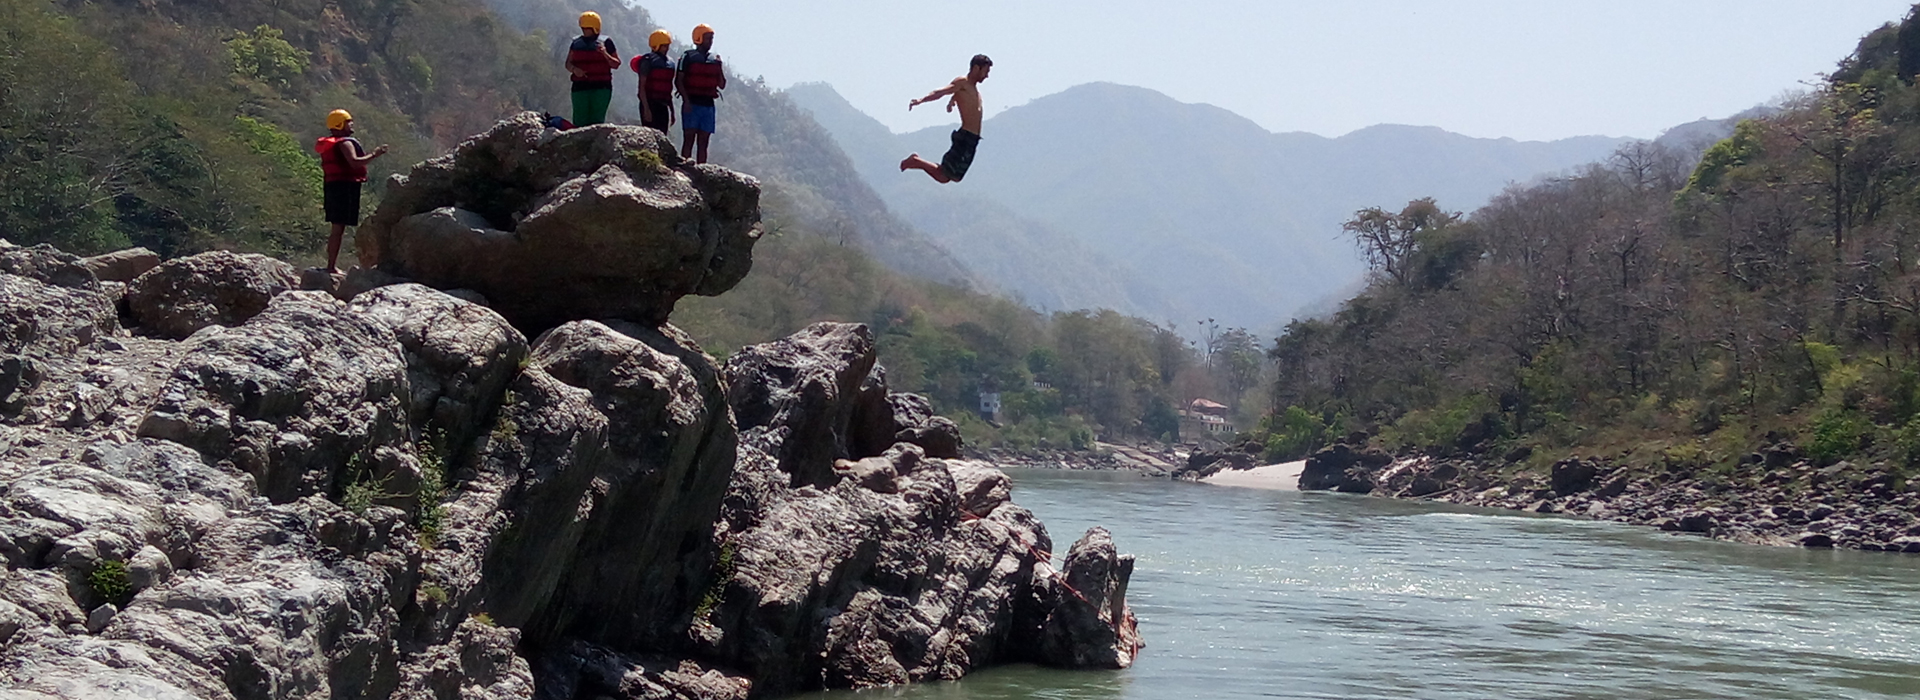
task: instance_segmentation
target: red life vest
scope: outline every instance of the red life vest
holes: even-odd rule
[[[671,100],[674,87],[675,69],[671,61],[657,54],[648,54],[634,57],[629,64],[632,69],[646,78],[646,91],[644,97],[650,100]],[[658,57],[657,60],[648,61],[648,57]]]
[[[366,165],[347,158],[340,153],[340,143],[352,141],[357,144],[351,137],[329,136],[317,138],[315,149],[320,156],[323,173],[323,180],[327,182],[366,182],[368,178]]]
[[[691,61],[683,59],[682,68],[686,75],[685,93],[691,97],[714,98],[719,97],[721,87],[725,81],[722,63],[718,58],[707,61]]]
[[[587,38],[583,36],[575,39],[571,44],[569,50],[569,62],[584,71],[583,75],[572,76],[573,82],[611,82],[613,66],[608,64],[600,49],[601,41],[606,41],[611,51],[611,41],[603,37]]]

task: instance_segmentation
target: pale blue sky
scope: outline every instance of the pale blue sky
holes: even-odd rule
[[[938,109],[906,111],[907,102],[963,72],[970,55],[987,52],[997,64],[984,88],[989,114],[1083,83],[1104,81],[1149,87],[1183,101],[1210,103],[1237,112],[1274,131],[1307,131],[1332,137],[1377,123],[1430,125],[1473,136],[1536,140],[1588,134],[1651,137],[1673,125],[1704,117],[1722,117],[1772,99],[1833,68],[1866,32],[1906,14],[1908,0],[1615,0],[1604,2],[1349,0],[1325,2],[1086,0],[980,0],[962,3],[910,0],[639,0],[679,40],[699,21],[716,26],[716,49],[741,75],[762,76],[775,88],[812,80],[830,83],[855,105],[899,132],[953,121]],[[638,33],[608,26],[615,37]]]

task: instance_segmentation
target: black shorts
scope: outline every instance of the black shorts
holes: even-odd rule
[[[940,163],[941,168],[952,181],[961,181],[969,169],[975,155],[981,136],[962,129],[957,129],[952,132],[950,149],[944,155]]]
[[[360,218],[362,183],[350,181],[329,181],[323,183],[323,202],[326,222],[330,224],[341,224],[349,226],[358,226]]]
[[[669,129],[669,121],[671,117],[672,103],[670,98],[659,100],[646,100],[652,116],[652,120],[643,120],[643,125],[652,128],[665,132]]]

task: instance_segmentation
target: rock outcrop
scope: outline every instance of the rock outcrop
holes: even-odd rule
[[[1743,458],[1753,471],[1739,474],[1699,474],[1671,465],[1635,466],[1618,460],[1573,457],[1554,463],[1542,473],[1514,469],[1511,463],[1531,456],[1525,451],[1511,452],[1506,461],[1412,454],[1395,457],[1376,449],[1336,444],[1310,457],[1299,483],[1302,490],[1332,490],[1613,520],[1756,544],[1920,553],[1920,479],[1905,480],[1885,465],[1856,465],[1845,461],[1821,467],[1802,458],[1797,447],[1781,441]]]
[[[664,323],[678,299],[689,294],[718,295],[738,283],[751,268],[751,250],[760,233],[757,180],[716,166],[680,164],[668,139],[658,131],[632,126],[600,125],[562,132],[544,127],[537,114],[523,113],[459,144],[452,153],[422,163],[390,182],[381,204],[355,233],[360,262],[365,267],[439,288],[475,290],[515,325],[531,333],[580,319],[621,319],[648,325]]]
[[[128,282],[127,303],[143,331],[166,338],[182,339],[207,326],[236,326],[266,309],[270,301],[282,292],[298,288],[298,273],[292,265],[263,255],[214,251],[164,262]]]
[[[1123,594],[1132,558],[1094,555],[1070,556],[1065,578],[1052,569],[1051,537],[1030,512],[1010,502],[1007,477],[986,463],[929,456],[927,449],[907,439],[926,435],[902,424],[928,429],[923,415],[894,406],[922,406],[925,400],[889,392],[876,366],[871,331],[861,325],[820,323],[778,342],[741,349],[724,368],[741,428],[740,458],[724,506],[720,533],[723,572],[694,626],[704,652],[758,677],[780,680],[764,690],[785,692],[815,687],[861,687],[957,678],[980,666],[1018,659],[1074,667],[1125,668],[1135,647]],[[1105,604],[1092,617],[1076,612],[1083,586]],[[894,438],[881,453],[872,452],[883,434]],[[1107,567],[1074,581],[1097,560]],[[863,413],[884,409],[885,422]]]
[[[653,322],[682,290],[717,291],[744,273],[744,249],[714,241],[712,255],[682,256],[654,297],[625,308],[508,303],[515,320],[486,305],[517,288],[487,276],[439,280],[454,291],[363,273],[361,289],[293,290],[291,267],[217,252],[166,262],[134,279],[129,329],[115,310],[116,290],[70,254],[0,243],[0,646],[0,688],[23,697],[269,698],[292,697],[739,699],[803,690],[956,678],[983,665],[1024,661],[1076,667],[1125,667],[1139,645],[1124,598],[1131,563],[1101,530],[1089,533],[1056,572],[1046,528],[1011,499],[1011,481],[991,464],[959,459],[959,432],[918,397],[888,391],[865,326],[829,323],[738,353],[723,367],[674,326]],[[624,168],[605,166],[495,184],[503,191],[550,179],[641,200],[696,202],[704,212],[681,220],[679,204],[636,218],[641,229],[702,236],[727,211],[745,236],[757,206],[750,180],[711,168],[661,174],[637,195],[610,184]],[[509,123],[469,143],[454,162],[516,157],[521,177],[548,160],[629,158],[630,132],[607,127],[559,137]],[[515,190],[494,203],[526,199],[520,222],[584,195]],[[423,182],[439,177],[477,188],[480,170],[419,168],[409,198],[430,198]],[[428,244],[388,230],[400,270]],[[670,258],[685,251],[648,233],[622,240]]]

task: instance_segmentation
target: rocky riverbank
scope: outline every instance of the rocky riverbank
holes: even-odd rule
[[[670,167],[672,149],[656,131],[607,125],[556,133],[523,114],[400,177],[361,235],[362,267],[340,278],[259,256],[216,252],[162,262],[136,250],[94,259],[0,243],[0,684],[10,696],[42,698],[752,698],[823,687],[858,687],[952,678],[993,663],[1030,662],[1077,668],[1125,668],[1141,645],[1124,599],[1132,563],[1098,527],[1077,540],[1057,570],[1047,529],[1011,499],[1010,482],[990,463],[960,458],[958,432],[917,397],[888,391],[865,326],[825,323],[717,362],[666,320],[679,296],[723,293],[749,271],[758,218],[758,183],[713,165]]]
[[[1815,464],[1790,442],[1778,442],[1743,458],[1737,471],[1703,474],[1688,465],[1636,465],[1601,458],[1573,458],[1554,463],[1546,473],[1529,472],[1518,464],[1528,455],[1516,453],[1505,459],[1391,455],[1376,449],[1338,443],[1309,457],[1300,480],[1301,490],[1327,490],[1568,515],[1631,523],[1755,544],[1920,553],[1920,479],[1903,479],[1884,465]]]
[[[1167,476],[1185,463],[1187,456],[1184,450],[1157,444],[1127,444],[1099,442],[1090,450],[1043,449],[1039,448],[1018,450],[1001,448],[971,451],[974,456],[999,465],[1023,468],[1108,471],[1135,471],[1154,476]]]

